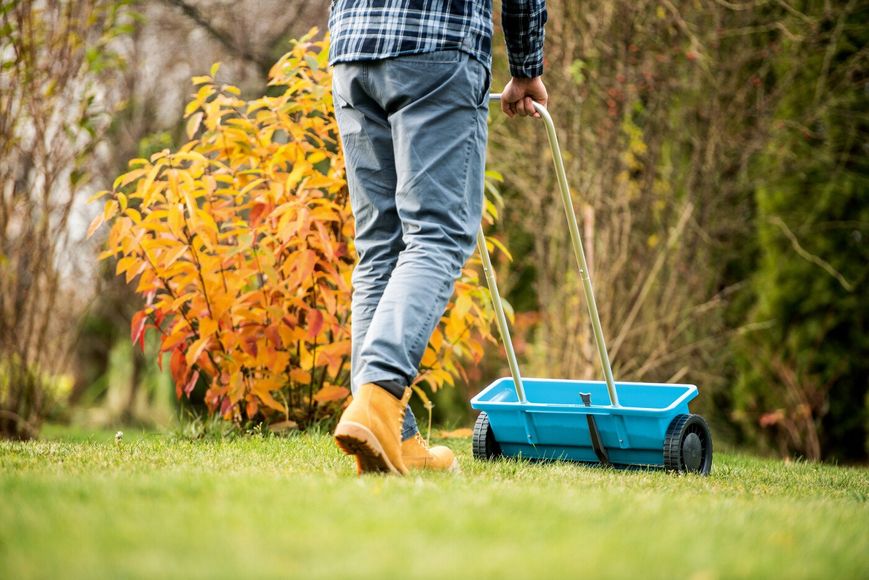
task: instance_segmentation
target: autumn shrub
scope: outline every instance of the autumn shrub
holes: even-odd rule
[[[205,398],[209,411],[232,421],[263,420],[302,428],[335,415],[349,394],[351,272],[354,264],[354,229],[331,93],[331,74],[327,64],[327,40],[316,40],[312,30],[271,68],[268,85],[280,93],[248,101],[241,98],[239,88],[216,81],[219,62],[212,66],[209,75],[192,78],[198,89],[185,111],[188,141],[175,152],[167,150],[129,162],[130,170],[116,178],[112,190],[97,193],[105,205],[88,230],[91,236],[104,222],[111,225],[103,258],[116,258],[116,274],[124,277],[144,299],[144,307],[132,318],[131,339],[142,346],[146,331],[158,331],[161,345],[158,364],[167,356],[178,397],[189,395],[199,382],[207,387]],[[465,268],[446,312],[428,345],[414,386],[420,396],[466,377],[464,365],[480,361],[490,334],[491,304],[472,260]],[[496,217],[496,205],[487,199],[485,219],[490,222]]]

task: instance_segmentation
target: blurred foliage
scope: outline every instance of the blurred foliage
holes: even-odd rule
[[[756,166],[756,183],[758,254],[751,285],[754,301],[747,318],[751,327],[736,343],[740,356],[740,379],[735,393],[736,415],[752,439],[773,445],[784,454],[796,453],[811,458],[860,459],[866,456],[869,419],[869,328],[869,301],[864,287],[869,279],[869,160],[866,143],[869,138],[867,56],[869,41],[869,10],[854,3],[795,2],[806,19],[788,22],[799,41],[786,38],[765,83],[773,85],[788,82],[779,106],[774,115],[770,139]]]
[[[44,417],[58,400],[57,377],[66,377],[72,366],[70,360],[81,303],[89,297],[89,289],[78,288],[81,253],[77,247],[81,233],[76,227],[76,206],[81,202],[92,179],[96,152],[113,115],[122,105],[111,92],[126,61],[117,44],[131,32],[129,1],[67,0],[44,2],[1,0],[0,5],[0,436],[23,438],[35,435]]]

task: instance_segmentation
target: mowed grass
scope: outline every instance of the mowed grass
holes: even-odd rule
[[[461,475],[429,474],[403,478],[379,476],[355,477],[350,460],[339,453],[327,435],[190,441],[166,435],[127,433],[119,444],[109,432],[89,435],[63,433],[45,441],[0,444],[0,578],[224,578],[253,577],[502,578],[610,577],[615,578],[869,578],[869,470],[716,454],[713,474],[707,478],[650,471],[620,471],[563,463],[540,464],[513,460],[480,463],[471,459],[469,439],[448,440],[460,452]]]

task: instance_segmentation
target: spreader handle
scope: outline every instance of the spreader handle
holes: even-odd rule
[[[544,121],[550,146],[562,200],[567,218],[569,231],[583,286],[596,344],[612,406],[619,406],[610,361],[606,347],[599,315],[595,300],[587,263],[582,243],[577,220],[570,193],[563,161],[553,121],[546,107],[534,101],[534,107]],[[520,401],[525,402],[525,393],[522,385],[515,353],[506,324],[506,319],[503,315],[503,305],[495,284],[494,273],[490,276],[487,270],[487,278],[495,307],[501,333]],[[478,243],[485,264],[490,262],[481,227],[478,233]],[[490,101],[500,102],[501,94],[495,93],[489,95]]]

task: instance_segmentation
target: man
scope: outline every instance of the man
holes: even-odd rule
[[[351,203],[356,222],[356,247],[359,259],[353,274],[351,373],[352,400],[334,431],[337,445],[357,460],[357,471],[406,474],[409,468],[456,470],[454,453],[443,445],[428,449],[407,406],[423,352],[446,306],[462,268],[475,246],[475,235],[482,216],[484,170],[491,61],[492,0],[332,0],[329,24],[331,35],[330,64],[334,66],[333,99],[344,152]],[[503,0],[502,17],[512,78],[502,93],[501,107],[508,116],[537,116],[531,101],[547,104],[547,92],[542,82],[544,30],[547,14],[544,0]]]

